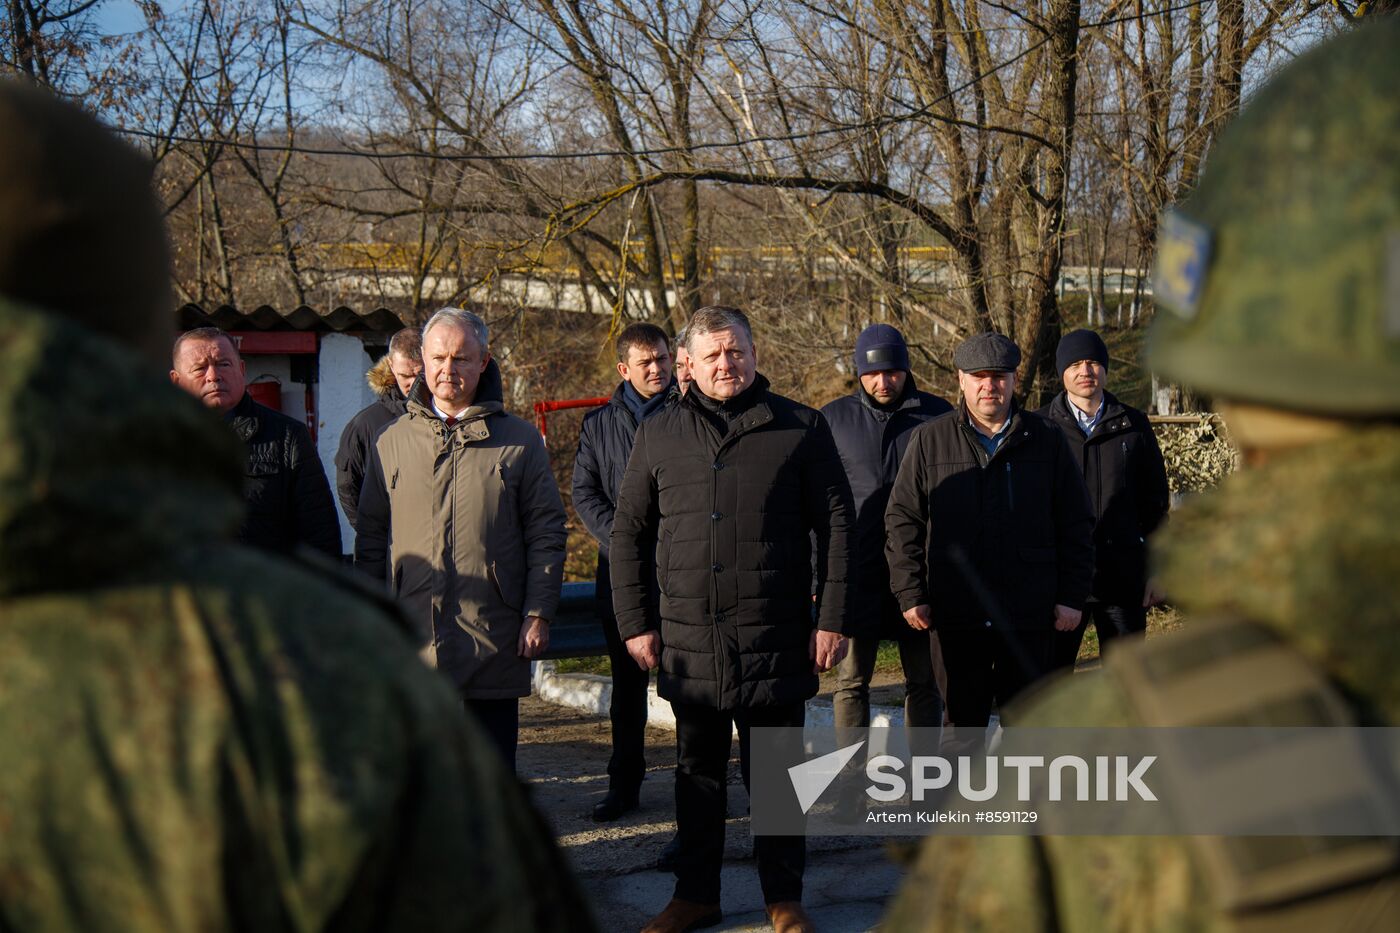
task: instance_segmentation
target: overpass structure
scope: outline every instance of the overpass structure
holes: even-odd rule
[[[322,247],[325,268],[338,270],[327,274],[344,294],[380,299],[451,301],[610,315],[616,311],[612,298],[597,287],[584,283],[577,267],[564,256],[546,252],[532,270],[501,273],[480,284],[465,280],[455,269],[421,268],[407,248],[391,244],[339,244]],[[719,247],[709,250],[704,263],[707,275],[781,276],[806,269],[820,279],[833,281],[852,276],[848,260],[827,254],[811,259],[788,247],[733,248]],[[1057,284],[1059,295],[1092,293],[1095,281],[1101,279],[1104,296],[1151,296],[1150,279],[1144,269],[1097,269],[1086,266],[1065,266]],[[908,247],[900,251],[911,285],[955,289],[959,283],[951,249],[944,246]],[[622,301],[627,308],[656,312],[651,291],[631,284],[623,290]],[[673,307],[678,298],[675,288],[666,290],[666,302]],[[931,318],[954,331],[953,323],[930,311]]]

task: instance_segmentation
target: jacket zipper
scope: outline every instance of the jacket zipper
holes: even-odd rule
[[[728,676],[729,667],[727,663],[726,646],[723,629],[729,618],[722,622],[718,621],[719,606],[721,601],[719,585],[719,572],[711,570],[711,608],[710,629],[715,650],[716,671],[718,688],[717,702],[723,707],[726,688],[732,681],[737,696],[741,691],[741,685]],[[711,466],[718,464],[725,450],[738,439],[739,433],[736,425],[731,425],[729,431],[716,443]],[[720,482],[719,474],[722,470],[736,468],[732,463],[717,469],[712,469],[712,485],[711,508],[713,513],[719,509],[718,497]],[[710,552],[712,568],[718,561],[718,522],[712,521],[710,531]],[[736,619],[736,646],[737,650],[737,623]]]
[[[1010,511],[1014,511],[1014,487],[1012,481],[1012,464],[1008,461],[1005,465],[1008,499],[1008,507]]]
[[[726,671],[725,645],[721,625],[717,620],[720,598],[718,575],[712,570],[710,576],[710,587],[711,591],[709,627],[714,651],[716,681],[718,686],[716,701],[719,706],[724,706]],[[721,468],[717,468],[725,446],[726,438],[721,438],[712,455],[712,483],[711,506],[712,513],[719,509],[718,499]],[[712,568],[718,560],[718,522],[710,521],[710,555]]]

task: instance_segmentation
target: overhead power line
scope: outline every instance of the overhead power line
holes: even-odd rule
[[[551,152],[509,153],[452,153],[409,151],[377,151],[349,147],[333,148],[265,143],[169,134],[132,128],[114,127],[114,131],[130,136],[166,142],[206,145],[256,152],[293,153],[302,155],[378,159],[408,159],[472,163],[536,161],[572,161],[599,158],[646,157],[718,150],[739,149],[758,144],[794,142],[863,130],[876,130],[909,122],[929,115],[933,108],[1014,64],[1050,42],[1052,37],[1047,34],[1021,51],[934,99],[903,114],[877,117],[865,121],[788,134],[753,136],[742,139],[696,143],[688,146],[665,146],[631,150],[605,149]],[[1098,28],[1180,12],[1205,4],[1212,0],[1191,0],[1183,4],[1165,9],[1080,24],[1081,30]]]

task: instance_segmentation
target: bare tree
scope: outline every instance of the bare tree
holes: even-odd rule
[[[1107,53],[1106,71],[1097,82],[1103,96],[1095,101],[1095,111],[1111,118],[1086,121],[1086,130],[1097,147],[1117,166],[1118,182],[1129,205],[1140,265],[1145,265],[1155,249],[1156,223],[1163,209],[1193,187],[1212,141],[1240,108],[1247,71],[1260,54],[1270,50],[1277,37],[1290,34],[1319,7],[1305,0],[1279,0],[1255,6],[1251,15],[1244,0],[1220,0],[1188,4],[1175,0],[1133,0],[1111,5],[1111,23],[1087,31],[1086,46]]]
[[[83,62],[96,43],[94,15],[103,0],[5,0],[3,19],[3,42],[0,46],[0,72],[10,72],[42,85],[71,93],[86,90],[79,84],[84,73]]]
[[[644,178],[653,167],[667,162],[685,168],[691,164],[690,151],[695,141],[691,103],[716,7],[715,0],[647,4],[618,0],[531,0],[526,6],[539,14],[540,25],[502,10],[516,25],[539,37],[557,60],[567,65],[588,92],[625,178],[634,183]],[[649,296],[647,314],[680,326],[688,311],[694,310],[699,280],[699,193],[696,179],[677,181],[681,196],[679,234],[666,236],[665,221],[650,190],[639,201],[634,225],[640,240],[639,276]],[[673,303],[668,294],[668,278],[678,284],[678,301]],[[676,275],[668,268],[673,249],[679,265]],[[669,150],[661,157],[638,151],[656,148]]]
[[[897,321],[910,336],[924,374],[944,380],[956,337],[991,328],[1013,335],[1026,353],[1022,376],[1029,403],[1053,383],[1052,352],[1062,323],[1056,288],[1071,244],[1083,255],[1100,310],[1109,262],[1137,270],[1149,262],[1159,212],[1192,186],[1214,137],[1273,58],[1290,56],[1319,8],[1315,0],[1035,0],[1014,4],[976,0],[540,0],[464,4],[440,0],[199,0],[153,22],[135,102],[111,109],[147,136],[171,211],[183,293],[200,301],[338,301],[366,295],[416,315],[442,300],[478,302],[521,327],[540,305],[680,324],[695,306],[721,298],[754,306],[779,335],[787,379],[826,386],[855,328],[873,319]]]
[[[926,317],[966,333],[996,327],[1014,334],[1027,350],[1027,385],[1047,365],[1058,327],[1054,290],[1063,254],[1067,162],[1073,139],[1079,14],[1078,2],[1049,0],[1041,11],[998,16],[1002,40],[992,43],[978,2],[957,4],[941,0],[870,0],[856,7],[805,5],[805,15],[788,19],[786,26],[850,22],[898,65],[899,79],[880,92],[897,112],[854,123],[838,112],[814,113],[809,85],[791,83],[788,62],[773,54],[773,48],[812,48],[755,9],[724,49],[729,75],[710,84],[743,160],[741,170],[705,166],[657,171],[572,206],[580,215],[639,189],[683,179],[874,198],[902,211],[950,248],[956,272],[951,305],[925,309]],[[842,155],[869,145],[868,137],[895,122],[925,134],[938,158],[936,174],[921,166],[895,178],[857,171]],[[837,248],[831,254],[853,271],[887,283],[890,269],[867,269]],[[790,197],[785,201],[818,237],[823,233],[810,206]],[[833,101],[850,100],[852,88],[830,85]]]
[[[471,183],[461,186],[468,197],[458,203],[432,205],[435,211],[473,218],[475,230],[486,240],[497,239],[487,247],[519,271],[538,264],[550,243],[560,244],[586,284],[612,306],[618,299],[608,274],[589,250],[600,247],[617,259],[623,254],[615,242],[591,229],[563,229],[552,223],[560,199],[556,181],[579,167],[561,165],[548,172],[515,155],[539,135],[525,121],[525,112],[549,105],[537,96],[538,50],[530,38],[510,35],[501,19],[483,6],[430,2],[415,4],[373,0],[353,6],[335,7],[319,13],[303,8],[297,22],[327,48],[341,53],[347,73],[380,80],[392,105],[378,100],[375,114],[358,113],[369,146],[382,148],[385,142],[409,146],[399,154],[429,158],[454,158],[472,167]],[[424,116],[440,126],[431,136],[436,153],[422,151]]]

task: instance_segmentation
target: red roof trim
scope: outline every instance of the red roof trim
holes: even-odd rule
[[[239,339],[239,350],[241,355],[316,354],[318,347],[317,334],[311,332],[291,331],[231,331],[231,335]]]

